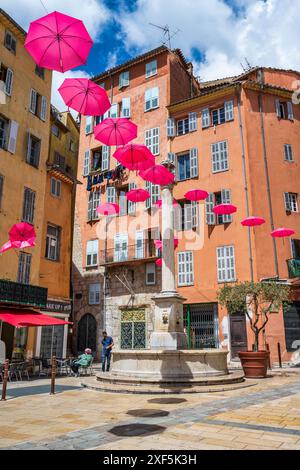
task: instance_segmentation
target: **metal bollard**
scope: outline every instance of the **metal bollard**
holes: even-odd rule
[[[50,395],[56,394],[55,393],[55,385],[56,371],[57,367],[56,358],[55,356],[52,356],[51,369],[51,388]]]
[[[9,360],[6,360],[4,366],[3,384],[2,387],[2,394],[1,401],[5,401],[6,399],[6,395],[7,385],[9,373]]]
[[[269,353],[268,359],[268,368],[271,370],[272,369],[271,358],[270,354]],[[269,344],[266,344],[266,348],[268,352],[270,353],[270,351]]]
[[[282,364],[281,351],[281,347],[279,342],[277,343],[278,357],[279,363],[279,367],[282,368]]]

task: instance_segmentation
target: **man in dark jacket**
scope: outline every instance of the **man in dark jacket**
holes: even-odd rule
[[[103,331],[103,335],[102,344],[103,347],[102,352],[102,371],[105,372],[105,365],[106,367],[106,371],[109,373],[112,348],[115,345],[111,336],[108,336],[106,331]]]

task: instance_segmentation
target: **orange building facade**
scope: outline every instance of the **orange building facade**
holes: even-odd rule
[[[221,347],[230,349],[230,358],[235,359],[238,350],[250,348],[253,340],[244,315],[231,316],[218,305],[217,292],[224,283],[249,280],[276,279],[292,285],[294,302],[287,312],[274,312],[264,334],[264,342],[270,346],[272,360],[276,360],[277,342],[281,345],[284,360],[289,360],[293,351],[292,343],[300,334],[299,271],[299,249],[300,231],[298,206],[299,182],[299,106],[292,103],[293,87],[300,75],[296,72],[256,68],[238,77],[199,84],[193,76],[192,69],[180,52],[161,47],[98,76],[94,79],[107,90],[112,104],[110,115],[129,117],[138,125],[138,143],[146,144],[159,162],[170,160],[175,164],[176,180],[173,194],[179,205],[175,210],[175,223],[179,244],[175,254],[178,292],[185,298],[185,322],[192,348]],[[160,188],[147,184],[135,174],[117,165],[113,152],[93,139],[92,129],[101,119],[81,118],[78,179],[84,184],[77,188],[73,258],[74,320],[74,347],[80,351],[88,345],[100,355],[100,337],[103,327],[112,335],[118,348],[147,348],[153,325],[153,295],[160,290],[161,272],[154,262],[160,256],[152,242],[160,236],[160,212],[154,205],[160,197]],[[99,221],[95,210],[99,203],[107,201],[120,203],[120,216]],[[128,204],[125,194],[134,187],[146,187],[152,196],[146,203]],[[238,212],[231,217],[215,217],[212,209],[218,202],[231,202],[238,207]],[[287,240],[273,242],[269,232],[282,226],[293,228],[296,233],[291,243]],[[207,189],[209,196],[205,203],[191,204],[183,198],[188,189]],[[266,225],[253,229],[243,228],[240,223],[248,214],[266,218]]]

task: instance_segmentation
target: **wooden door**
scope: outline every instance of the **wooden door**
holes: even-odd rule
[[[230,315],[230,327],[231,349],[231,359],[238,359],[238,351],[245,351],[248,349],[247,338],[246,323],[246,319],[245,315]]]

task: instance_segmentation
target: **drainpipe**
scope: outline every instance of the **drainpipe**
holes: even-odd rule
[[[275,229],[274,223],[272,203],[271,197],[270,184],[268,164],[267,155],[266,145],[265,132],[263,114],[263,97],[261,93],[258,97],[259,111],[260,112],[261,130],[263,149],[263,153],[265,173],[267,189],[267,193],[269,210],[270,219],[272,231]],[[277,256],[276,240],[272,236],[275,267],[276,276],[279,278],[278,255]]]
[[[248,186],[246,169],[245,148],[244,136],[242,120],[241,113],[241,92],[242,88],[240,85],[237,96],[238,102],[238,113],[239,119],[240,135],[242,151],[242,161],[243,167],[244,187],[245,192],[246,212],[248,218],[250,216],[249,205],[249,193]],[[255,281],[254,280],[253,267],[253,255],[251,235],[251,229],[252,228],[248,227],[248,248],[249,254],[250,270],[251,282]]]

